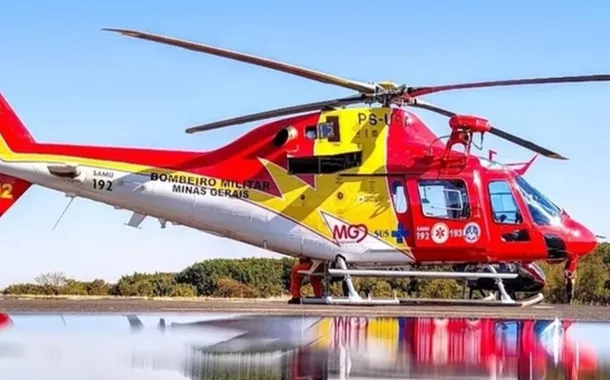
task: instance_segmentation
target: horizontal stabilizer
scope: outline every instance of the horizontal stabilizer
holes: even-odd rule
[[[146,215],[140,214],[136,212],[134,212],[131,217],[130,219],[125,225],[140,229],[139,228],[141,227],[139,227],[146,217]]]
[[[8,211],[31,186],[30,182],[0,173],[0,218]]]
[[[129,324],[132,330],[137,331],[143,330],[144,326],[141,320],[135,315],[127,315],[127,318],[129,322]]]

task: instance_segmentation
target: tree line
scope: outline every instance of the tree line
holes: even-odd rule
[[[71,295],[94,296],[170,297],[266,298],[288,296],[291,269],[295,262],[293,258],[270,259],[266,258],[244,258],[242,259],[211,259],[196,263],[177,273],[135,273],[123,276],[115,283],[109,283],[101,279],[90,281],[78,281],[58,272],[42,274],[34,279],[32,283],[13,284],[2,290],[3,295]],[[362,296],[383,297],[409,297],[432,298],[462,298],[462,284],[456,280],[397,278],[353,278],[354,284]],[[591,305],[610,305],[610,243],[601,243],[595,252],[585,257],[579,264],[577,276],[576,302]],[[563,303],[565,298],[563,264],[551,265],[544,262],[540,264],[547,277],[548,285],[545,290],[546,301],[552,303]],[[341,282],[331,284],[331,294],[338,296],[342,294]],[[303,291],[303,295],[313,295],[311,287],[305,280]],[[429,270],[449,270],[448,268],[434,267]]]

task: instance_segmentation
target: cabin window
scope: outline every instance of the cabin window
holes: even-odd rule
[[[359,151],[348,153],[324,156],[300,157],[292,157],[288,158],[288,170],[290,174],[327,174],[334,173],[356,167],[359,167],[362,163],[362,153]]]
[[[333,138],[334,136],[334,132],[333,123],[329,122],[325,122],[318,125],[318,134],[321,139],[328,138]]]
[[[470,205],[465,182],[461,180],[420,180],[418,184],[421,205],[423,215],[427,217],[454,219],[468,219],[470,216]]]
[[[320,123],[314,126],[307,126],[305,129],[305,134],[306,138],[310,140],[314,140],[318,139],[320,140],[325,139],[331,142],[339,142],[340,140],[339,118],[335,116],[328,116],[325,122]]]
[[[317,130],[317,126],[307,126],[305,129],[305,134],[307,139],[312,140],[318,139],[317,138],[318,135]]]
[[[339,117],[335,116],[329,116],[326,118],[326,122],[318,124],[318,137],[321,139],[326,139],[330,142],[339,142],[340,138]]]
[[[406,195],[405,188],[404,184],[400,181],[396,181],[392,182],[391,187],[392,196],[395,210],[398,213],[402,213],[406,212],[408,208]]]
[[[503,181],[493,181],[488,184],[489,193],[493,218],[496,223],[507,224],[518,224],[522,222],[522,217],[508,182],[501,180]]]

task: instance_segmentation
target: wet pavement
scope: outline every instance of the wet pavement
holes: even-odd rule
[[[568,318],[498,318],[342,316],[289,316],[234,313],[184,313],[158,312],[153,314],[127,311],[123,313],[95,314],[45,314],[12,312],[0,314],[0,374],[7,379],[149,379],[456,379],[610,379],[610,324],[572,320]]]
[[[53,313],[84,313],[133,312],[145,313],[158,312],[255,313],[273,315],[296,316],[397,316],[466,317],[489,318],[494,317],[520,319],[566,318],[583,321],[610,321],[610,307],[592,306],[548,305],[543,304],[526,307],[502,306],[458,306],[445,304],[381,306],[340,306],[318,305],[288,305],[285,301],[211,300],[196,301],[160,300],[106,299],[95,300],[87,299],[72,300],[68,299],[21,299],[0,297],[0,312]]]

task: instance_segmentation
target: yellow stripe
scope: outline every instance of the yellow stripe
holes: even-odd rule
[[[398,320],[397,318],[372,318],[368,320],[367,331],[367,341],[375,340],[382,343],[382,344],[393,356],[398,352],[399,340],[399,332],[400,330]]]
[[[332,342],[331,327],[333,319],[332,317],[322,317],[314,326],[314,336],[316,340],[314,344],[314,348],[322,349],[329,348]]]
[[[118,161],[109,161],[83,158],[72,156],[50,155],[41,154],[19,153],[15,153],[9,148],[4,139],[0,135],[0,155],[3,161],[15,163],[19,162],[30,163],[64,163],[68,162],[81,165],[122,171],[130,173],[148,172],[154,169],[156,171],[171,173],[171,170],[153,168],[148,166],[130,164]]]

